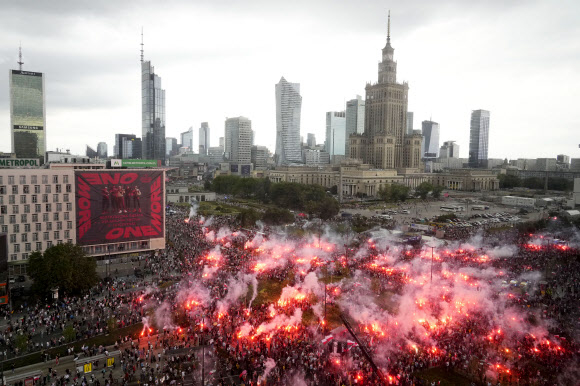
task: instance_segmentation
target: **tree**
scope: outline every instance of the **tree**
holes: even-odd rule
[[[428,195],[432,190],[434,186],[430,183],[425,181],[416,187],[415,191],[417,196],[419,196],[423,199],[426,199]]]
[[[50,289],[58,287],[61,294],[79,295],[84,293],[98,283],[98,276],[96,272],[96,263],[94,258],[87,256],[81,247],[69,243],[64,244],[59,244],[46,249],[44,253],[37,251],[30,254],[28,270],[29,275],[33,281],[32,290],[43,297],[50,294]]]
[[[340,207],[339,203],[335,198],[326,196],[322,201],[318,203],[318,206],[316,211],[319,218],[323,220],[327,220],[335,216],[339,213]]]
[[[441,194],[444,189],[444,187],[440,185],[436,185],[438,186],[434,186],[432,192],[432,196],[437,199],[440,198]]]
[[[238,217],[238,221],[239,219],[241,225],[245,227],[247,227],[254,226],[256,222],[260,220],[261,218],[261,214],[257,211],[253,209],[244,209],[239,213]]]
[[[294,216],[289,210],[281,208],[268,208],[263,215],[262,218],[265,223],[269,225],[279,225],[286,224],[294,222]]]
[[[389,194],[391,201],[395,202],[398,201],[404,201],[407,199],[409,192],[410,188],[406,186],[399,184],[391,184],[390,186],[390,190]]]
[[[65,339],[67,342],[71,342],[75,340],[76,338],[76,331],[74,327],[70,324],[66,326],[63,332],[63,335]]]
[[[514,175],[501,174],[499,175],[498,176],[500,189],[511,189],[513,188],[522,186],[522,182],[520,178]]]

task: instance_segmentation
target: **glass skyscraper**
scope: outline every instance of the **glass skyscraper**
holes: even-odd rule
[[[302,163],[300,132],[301,106],[302,98],[300,94],[300,83],[289,83],[283,76],[275,87],[276,103],[276,164],[279,165],[293,163]]]
[[[209,126],[207,122],[202,122],[199,131],[199,154],[202,155],[207,155],[207,152],[210,146],[210,130]]]
[[[143,159],[160,160],[164,163],[166,155],[165,122],[165,91],[161,87],[161,78],[154,72],[154,68],[148,60],[141,63],[142,71],[142,155]]]
[[[470,133],[469,156],[469,166],[473,168],[482,167],[487,167],[489,134],[490,112],[485,110],[473,110],[471,116]]]
[[[10,82],[10,102],[12,145],[12,152],[19,158],[38,158],[43,159],[46,151],[45,118],[44,79],[42,73],[17,70],[10,70],[9,74]]]
[[[422,134],[424,139],[423,159],[436,159],[439,155],[439,138],[440,128],[438,123],[431,121],[422,121]]]

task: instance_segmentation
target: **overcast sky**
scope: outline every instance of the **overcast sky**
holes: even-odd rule
[[[440,141],[457,140],[462,158],[468,155],[470,110],[485,109],[491,112],[489,154],[490,158],[553,157],[561,153],[580,159],[580,22],[580,1],[500,1],[430,0],[397,2],[361,0],[239,1],[235,0],[177,1],[18,0],[0,3],[0,151],[10,151],[8,70],[17,68],[18,44],[22,42],[24,69],[45,73],[47,149],[64,148],[83,155],[87,144],[96,148],[97,142],[106,141],[111,154],[115,133],[133,133],[141,137],[140,32],[144,26],[146,60],[152,61],[166,91],[166,136],[179,138],[180,133],[207,120],[211,129],[211,147],[223,136],[225,118],[243,115],[251,119],[257,144],[275,148],[275,85],[282,76],[301,85],[302,105],[301,135],[314,132],[318,143],[324,141],[326,111],[344,110],[346,101],[364,93],[365,83],[377,81],[377,66],[386,38],[387,10],[391,8],[391,39],[398,65],[398,81],[409,81],[409,111],[415,112],[414,127],[420,129],[421,121],[431,118],[441,125]]]

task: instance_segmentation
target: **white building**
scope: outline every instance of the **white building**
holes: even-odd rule
[[[326,132],[325,149],[330,155],[331,159],[338,155],[345,156],[346,146],[346,122],[345,112],[326,112]]]
[[[432,160],[438,158],[439,148],[439,138],[440,128],[438,122],[428,121],[422,121],[422,135],[424,139],[423,156],[426,159],[430,159]]]
[[[304,149],[304,160],[305,164],[310,166],[315,165],[328,165],[330,162],[330,157],[329,153],[323,150],[319,149]]]
[[[441,147],[440,149],[439,156],[440,159],[455,158],[459,158],[459,145],[454,142],[456,141],[445,141]]]
[[[253,133],[251,127],[251,120],[244,117],[226,118],[225,127],[225,142],[226,146],[225,151],[225,157],[230,161],[236,163],[251,163],[251,150]]]
[[[276,147],[275,154],[278,165],[293,163],[300,163],[302,159],[301,151],[300,130],[301,108],[302,98],[300,94],[300,83],[289,83],[283,76],[275,87],[276,105]],[[227,137],[226,139],[226,154],[227,152]]]
[[[190,126],[189,130],[180,134],[181,138],[181,147],[185,147],[189,149],[189,151],[193,151],[193,128],[191,127]]]

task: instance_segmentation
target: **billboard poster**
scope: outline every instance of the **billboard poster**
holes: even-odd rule
[[[76,201],[77,212],[76,214],[77,244],[82,245],[102,244],[133,241],[164,237],[164,174],[162,170],[124,171],[84,171],[75,171]]]

